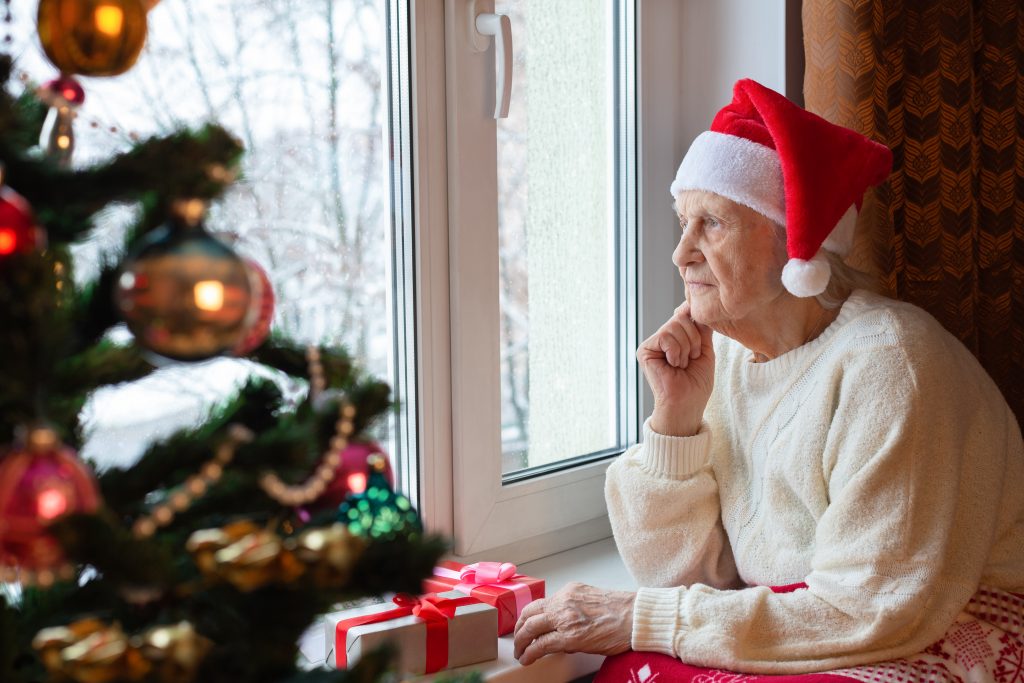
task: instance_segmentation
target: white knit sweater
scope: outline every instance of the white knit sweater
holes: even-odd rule
[[[688,663],[754,673],[801,673],[897,658],[921,651],[945,632],[980,584],[1024,593],[1024,447],[1017,421],[996,387],[968,351],[927,313],[913,306],[857,291],[844,304],[836,320],[817,339],[766,363],[752,363],[750,352],[731,339],[715,334],[716,384],[700,434],[689,438],[662,437],[645,426],[643,443],[621,456],[608,470],[606,496],[614,534],[623,558],[640,585],[634,609],[633,649],[671,654]],[[777,594],[766,587],[806,581],[809,589]]]

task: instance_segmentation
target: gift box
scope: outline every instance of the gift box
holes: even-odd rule
[[[434,568],[433,576],[424,580],[424,592],[435,592],[455,590],[475,598],[481,602],[492,605],[498,609],[498,635],[504,635],[512,632],[523,608],[532,601],[545,596],[545,580],[517,574],[515,565],[510,563],[480,562],[470,565],[449,561],[444,561]]]
[[[398,649],[400,671],[409,674],[422,674],[497,659],[497,609],[456,591],[422,596],[398,595],[389,603],[354,608],[327,615],[325,625],[328,665],[343,669],[355,663],[363,653],[369,652],[389,641]]]

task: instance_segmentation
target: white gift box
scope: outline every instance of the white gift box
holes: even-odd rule
[[[431,673],[427,669],[427,625],[424,619],[410,614],[375,623],[349,626],[344,636],[345,666],[352,666],[364,652],[370,652],[390,641],[398,651],[398,666],[401,673],[414,674]],[[498,614],[495,607],[470,599],[458,591],[450,591],[436,595],[447,600],[461,600],[469,603],[456,606],[453,617],[446,620],[447,632],[447,662],[443,668],[452,668],[496,659]],[[380,604],[358,607],[325,615],[326,662],[330,667],[340,668],[337,653],[342,645],[339,641],[339,623],[364,615],[381,614],[398,608],[394,601]]]

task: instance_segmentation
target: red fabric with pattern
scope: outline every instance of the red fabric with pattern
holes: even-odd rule
[[[685,664],[670,656],[656,653],[629,652],[607,658],[595,678],[593,683],[851,683],[857,680],[845,676],[828,673],[795,675],[767,675],[743,674]]]
[[[1024,596],[983,586],[977,592],[943,637],[920,653],[910,657],[826,672],[795,675],[772,675],[746,674],[685,664],[674,657],[656,653],[630,652],[607,658],[595,678],[595,683],[915,683],[919,681],[934,683],[994,682],[999,683],[1024,683]],[[770,587],[774,593],[788,593],[808,587],[802,583]]]

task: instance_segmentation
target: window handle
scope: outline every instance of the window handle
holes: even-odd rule
[[[483,13],[476,16],[475,25],[478,32],[483,35],[495,37],[495,61],[496,75],[495,110],[494,119],[507,118],[509,111],[513,69],[512,56],[513,52],[511,28],[511,23],[509,17],[503,14]]]

